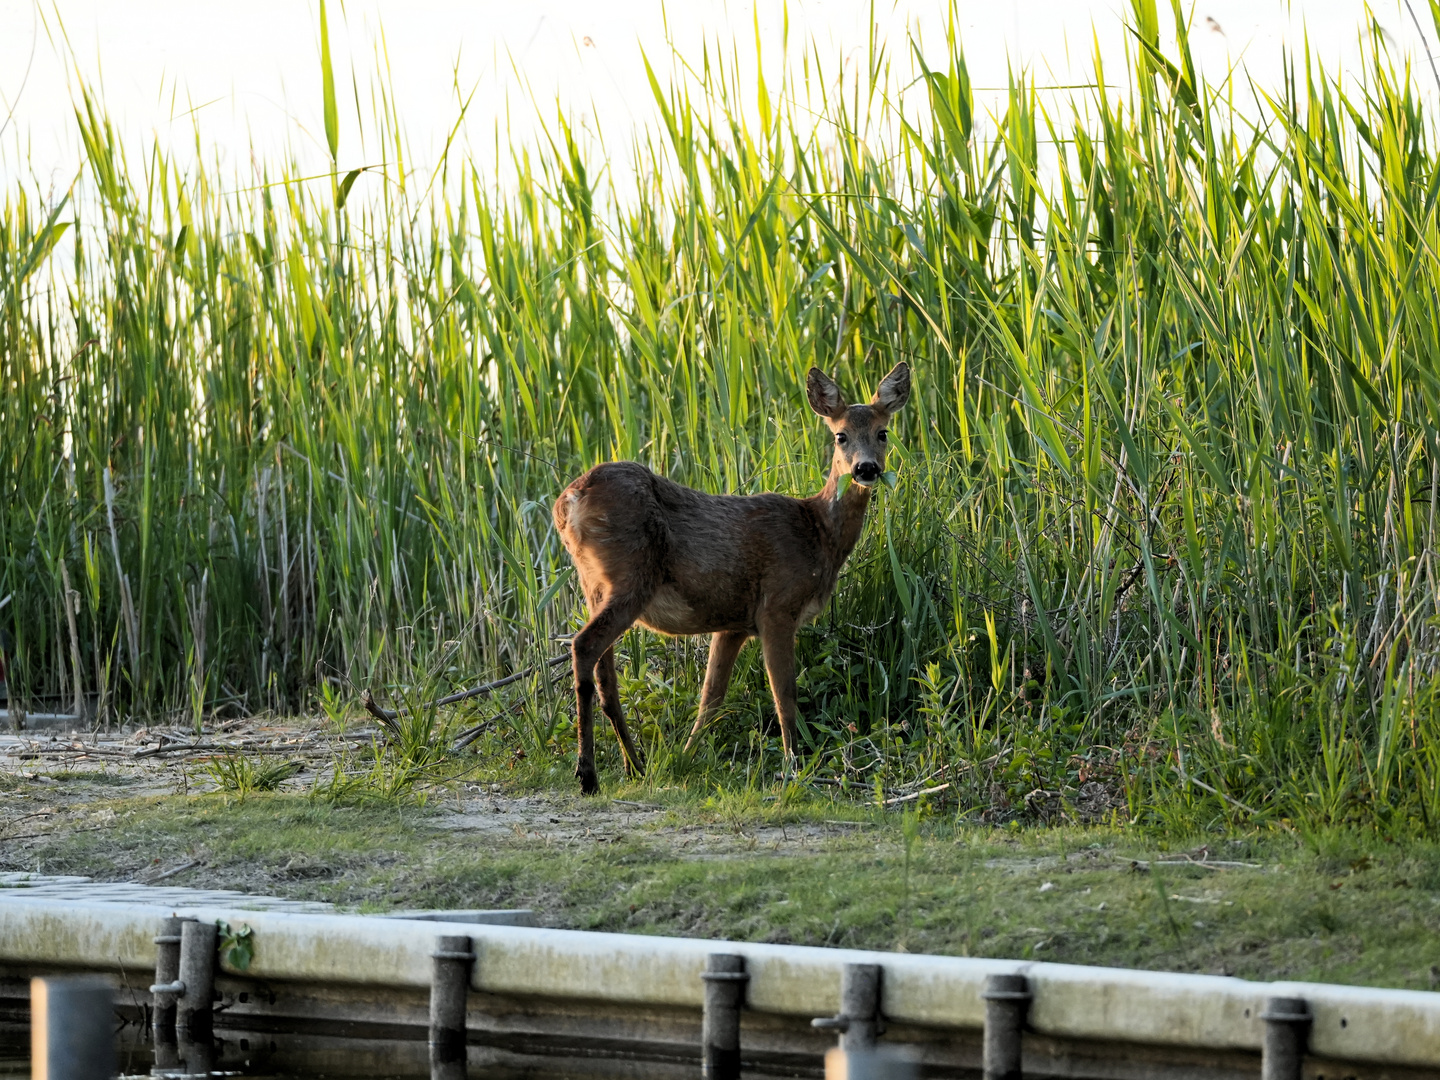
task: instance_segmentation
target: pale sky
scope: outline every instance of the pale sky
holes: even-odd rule
[[[780,40],[787,9],[792,49],[811,40],[835,72],[842,56],[863,62],[872,5],[866,0],[798,0],[752,3],[699,0],[665,5],[647,0],[471,0],[332,0],[328,8],[340,101],[342,168],[380,157],[379,149],[361,144],[356,118],[371,115],[370,86],[386,63],[417,161],[434,160],[457,118],[459,93],[475,93],[461,138],[481,160],[492,153],[497,123],[517,142],[535,138],[533,99],[587,118],[597,114],[610,147],[623,150],[633,125],[654,119],[651,95],[640,59],[642,48],[664,72],[671,68],[665,25],[684,59],[695,59],[704,41],[736,42],[742,66],[753,64],[756,17],[771,77],[781,65]],[[293,155],[303,168],[326,169],[319,74],[318,0],[57,0],[0,0],[0,182],[23,176],[65,185],[79,160],[71,110],[79,78],[98,88],[130,151],[153,140],[180,156],[194,153],[197,117],[205,156],[243,172],[252,153],[270,159]],[[1009,67],[1027,67],[1041,86],[1087,78],[1094,35],[1116,74],[1122,70],[1124,0],[958,0],[955,10],[975,86],[1002,87]],[[1196,57],[1212,83],[1239,62],[1263,86],[1278,84],[1283,45],[1299,49],[1308,33],[1311,48],[1335,71],[1354,64],[1367,6],[1357,0],[1194,0],[1193,34]],[[945,2],[881,1],[872,6],[879,33],[902,71],[910,70],[905,31],[913,27],[937,63],[942,62]],[[1413,0],[1425,26],[1422,40],[1402,0],[1374,0],[1374,15],[1399,52],[1418,56],[1417,83],[1432,98],[1436,85],[1424,56],[1435,37],[1425,0]],[[1170,22],[1168,4],[1160,0],[1162,25]]]

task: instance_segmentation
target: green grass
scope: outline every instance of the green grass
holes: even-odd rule
[[[309,184],[279,161],[246,175],[179,167],[151,147],[121,147],[93,92],[76,102],[84,172],[64,199],[17,180],[0,195],[0,596],[14,648],[11,692],[23,700],[98,693],[104,716],[184,719],[266,708],[345,714],[363,686],[404,702],[532,665],[584,618],[547,506],[570,476],[603,459],[631,457],[708,491],[817,491],[828,452],[799,390],[812,363],[862,393],[898,358],[915,366],[915,395],[893,432],[900,487],[880,499],[832,603],[800,640],[807,777],[865,797],[943,774],[968,817],[1074,803],[1091,780],[1124,793],[1114,825],[1219,832],[1273,824],[1431,834],[1440,809],[1435,522],[1440,500],[1440,278],[1436,131],[1411,78],[1369,29],[1370,61],[1342,87],[1305,58],[1247,114],[1233,104],[1242,87],[1198,82],[1181,21],[1177,53],[1163,58],[1154,0],[1135,0],[1131,66],[1045,108],[1019,75],[994,123],[979,120],[957,40],[877,43],[841,84],[812,55],[805,78],[745,88],[714,52],[655,80],[654,124],[630,147],[577,142],[561,117],[544,153],[518,152],[504,185],[453,153],[432,182],[404,167],[404,134],[383,84],[367,128],[388,162],[357,178],[327,119],[333,177]],[[777,755],[755,650],[742,656],[730,716],[698,762],[673,755],[694,706],[704,647],[636,634],[624,646],[625,688],[660,779],[772,791]],[[495,720],[485,753],[564,770],[571,705],[536,679],[471,716]],[[634,161],[634,181],[614,181],[615,153]],[[913,52],[921,81],[899,95]]]
[[[201,864],[167,883],[227,887],[359,906],[364,909],[533,906],[543,924],[571,928],[983,956],[1433,989],[1440,967],[1440,864],[1432,844],[1402,848],[1333,831],[1307,838],[1255,833],[1211,844],[1210,859],[1252,865],[1227,869],[1134,863],[1184,859],[1201,838],[1155,841],[1107,829],[958,827],[932,818],[922,824],[908,863],[900,821],[876,818],[857,829],[831,827],[801,843],[806,828],[851,809],[810,799],[782,809],[676,795],[665,801],[672,813],[652,824],[554,844],[537,835],[460,834],[433,828],[437,813],[374,807],[343,809],[302,796],[255,794],[239,804],[216,796],[117,801],[114,826],[85,832],[57,831],[25,856],[27,868],[124,877],[192,861]],[[676,824],[726,843],[726,853],[698,855],[677,845]]]

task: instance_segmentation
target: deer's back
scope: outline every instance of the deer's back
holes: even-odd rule
[[[645,604],[640,621],[663,633],[686,634],[730,630],[754,632],[762,605],[778,605],[801,617],[813,615],[833,587],[837,571],[825,556],[826,530],[810,502],[776,494],[738,496],[706,494],[668,480],[635,463],[619,462],[597,466],[570,484],[555,503],[555,524],[577,568],[591,609],[613,592],[639,592]]]

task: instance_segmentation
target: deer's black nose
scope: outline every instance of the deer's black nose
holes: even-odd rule
[[[874,483],[880,476],[880,466],[872,461],[863,461],[854,466],[853,473],[856,480],[866,484]]]

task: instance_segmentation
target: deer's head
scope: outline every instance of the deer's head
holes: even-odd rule
[[[903,407],[910,393],[910,373],[907,365],[903,362],[896,365],[881,381],[870,403],[865,405],[847,405],[837,384],[817,368],[811,367],[807,377],[807,396],[812,409],[824,419],[834,436],[833,467],[865,487],[874,485],[883,474],[887,443],[887,429],[891,416]]]

